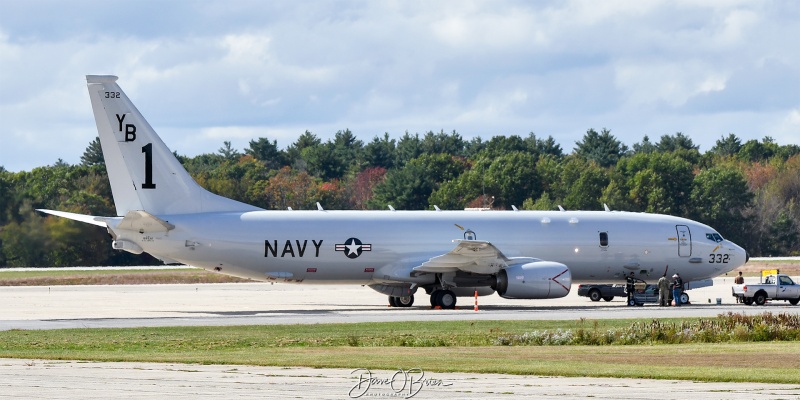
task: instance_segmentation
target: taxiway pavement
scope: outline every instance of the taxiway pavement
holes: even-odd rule
[[[120,363],[37,360],[0,359],[0,398],[95,399],[226,399],[237,398],[290,399],[412,398],[417,399],[505,399],[532,398],[584,399],[590,397],[605,399],[739,399],[786,399],[800,396],[798,385],[751,383],[723,383],[664,380],[566,377],[521,376],[494,374],[442,373],[418,371],[395,371],[265,367],[234,365],[209,365],[130,362]],[[375,380],[366,381],[369,376]]]
[[[710,316],[730,312],[754,314],[766,311],[800,313],[800,307],[777,301],[761,307],[736,304],[730,294],[731,277],[715,279],[715,286],[689,291],[693,304],[680,307],[662,307],[652,304],[629,308],[621,297],[610,302],[592,302],[587,298],[577,296],[576,286],[566,298],[545,300],[506,300],[495,295],[479,298],[479,312],[474,312],[474,298],[460,298],[457,310],[433,310],[428,307],[428,296],[421,294],[412,308],[389,308],[386,297],[364,287],[340,286],[309,286],[256,283],[182,285],[132,285],[21,287],[0,287],[0,330],[161,326],[338,323],[377,321],[482,319],[486,320],[612,318]],[[350,392],[359,381],[353,370],[142,363],[104,363],[63,361],[0,359],[0,398],[217,398],[246,397],[271,398],[333,398],[407,397],[378,382],[391,380],[398,371],[372,371],[377,382],[359,397]],[[748,383],[713,383],[636,379],[578,378],[452,373],[428,373],[427,377],[443,384],[423,387],[412,398],[507,399],[523,397],[573,399],[590,397],[627,399],[656,398],[669,399],[705,399],[800,398],[800,389],[795,385]]]
[[[609,302],[591,302],[588,298],[577,296],[577,286],[566,298],[541,300],[508,300],[495,295],[478,298],[479,312],[474,312],[474,297],[459,298],[457,310],[430,310],[428,296],[420,291],[412,308],[389,308],[387,297],[366,287],[354,286],[311,286],[263,283],[62,286],[0,287],[0,330],[166,326],[199,326],[374,322],[416,320],[423,321],[477,319],[484,320],[585,319],[715,316],[722,313],[733,312],[752,314],[766,311],[800,313],[800,308],[782,301],[771,303],[761,307],[736,304],[730,292],[732,277],[716,278],[714,286],[689,291],[692,304],[681,307],[660,307],[652,303],[641,307],[627,307],[622,297]]]

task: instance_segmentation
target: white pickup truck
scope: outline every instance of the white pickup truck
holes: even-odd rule
[[[733,296],[741,300],[744,304],[749,305],[753,304],[762,305],[768,300],[782,300],[787,301],[794,306],[800,303],[800,284],[796,284],[788,275],[781,274],[775,275],[767,275],[763,283],[732,285],[732,292]]]

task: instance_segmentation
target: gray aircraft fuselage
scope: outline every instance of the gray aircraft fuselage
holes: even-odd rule
[[[687,219],[663,215],[625,212],[547,211],[256,211],[243,213],[218,213],[159,216],[177,227],[172,231],[120,237],[138,243],[147,252],[210,270],[253,279],[292,282],[365,284],[400,281],[404,282],[429,283],[431,276],[409,277],[409,268],[424,260],[446,253],[454,246],[449,239],[475,239],[501,244],[503,252],[508,257],[529,256],[562,263],[569,267],[573,281],[582,283],[603,282],[620,283],[630,271],[643,280],[656,279],[664,273],[680,273],[685,281],[702,280],[727,272],[743,264],[746,256],[744,250],[726,240],[719,242],[705,236],[716,232],[710,227]],[[607,236],[607,243],[601,243],[601,232]]]

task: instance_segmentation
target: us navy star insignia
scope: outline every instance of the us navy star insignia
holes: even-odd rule
[[[360,256],[363,251],[371,251],[371,244],[363,244],[359,239],[355,238],[349,238],[342,244],[335,244],[335,251],[343,251],[348,258],[354,259]]]

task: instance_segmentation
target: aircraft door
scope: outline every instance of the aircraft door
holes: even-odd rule
[[[676,225],[676,228],[678,236],[678,250],[679,256],[684,257],[690,257],[692,252],[691,234],[688,226],[684,225]]]

